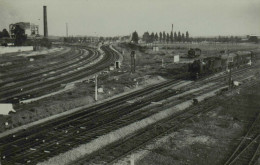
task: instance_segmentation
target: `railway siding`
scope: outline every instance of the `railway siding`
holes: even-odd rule
[[[67,83],[65,88],[58,91],[53,92],[42,96],[26,100],[20,101],[20,103],[28,103],[42,99],[47,97],[56,95],[69,90],[75,85],[75,83],[81,82],[85,80],[87,80],[93,78],[93,75],[89,75],[91,76],[88,76],[84,78]],[[97,64],[98,62],[104,58],[104,53],[101,53],[101,54],[98,58],[84,66],[77,70],[87,69],[85,68],[87,68]],[[69,72],[70,73],[76,72],[78,70]],[[62,76],[66,75],[66,73],[61,75]],[[68,89],[67,86],[70,86]]]
[[[19,88],[13,89],[9,89],[12,90],[12,93],[9,93],[8,97],[2,98],[1,97],[2,102],[4,99],[6,100],[23,95],[27,94],[29,92],[30,96],[32,92],[37,93],[34,91],[42,91],[47,88],[54,88],[55,83],[57,88],[58,83],[67,83],[73,81],[74,81],[85,78],[87,76],[92,75],[101,71],[109,66],[111,62],[117,59],[117,55],[110,55],[112,56],[102,54],[95,60],[91,62],[89,61],[90,60],[86,61],[91,63],[81,68],[77,68],[73,73],[71,72],[65,75],[60,75],[52,79],[46,79],[46,81],[41,82],[37,82],[30,84],[25,85],[22,92],[19,91]],[[36,86],[40,84],[40,88]],[[86,62],[85,63],[80,65],[84,65]]]
[[[136,131],[156,122],[176,113],[183,110],[187,108],[193,104],[193,100],[188,100],[173,107],[160,112],[153,115],[140,121],[138,121],[127,126],[121,128],[115,131],[109,133],[105,135],[101,136],[94,140],[86,144],[80,146],[72,150],[54,157],[45,162],[39,163],[39,165],[56,164],[67,164],[78,159],[86,154],[89,154],[105,146],[123,138],[135,132]],[[197,98],[199,102],[216,95],[216,91],[217,92],[222,89],[217,89],[210,92],[197,97]]]
[[[118,51],[111,45],[109,46],[110,48],[111,49],[116,52],[119,56],[118,62],[119,60],[122,64],[123,61],[123,57],[122,54]]]
[[[93,58],[93,54],[89,55],[89,52],[87,52],[82,50],[78,53],[76,53],[76,56],[65,61],[62,61],[58,64],[56,64],[50,67],[51,66],[49,66],[42,68],[41,67],[36,69],[31,72],[27,72],[24,76],[23,74],[16,77],[17,78],[13,81],[17,82],[11,86],[5,88],[6,87],[2,87],[1,90],[2,91],[10,90],[11,87],[13,88],[17,86],[23,86],[24,84],[24,80],[27,84],[30,83],[31,83],[40,78],[43,78],[52,77],[65,71],[68,71],[71,67],[72,69],[82,65],[82,64],[78,61],[82,59],[79,57],[85,57],[83,60],[87,59],[86,60],[86,61],[90,60]]]
[[[107,101],[117,98],[115,97],[119,97],[125,94],[125,93],[123,94],[109,98],[104,100],[100,100],[94,103],[89,104],[85,106],[80,107],[72,109],[73,110],[68,111],[58,114],[42,119],[25,125],[14,128],[10,130],[8,130],[2,133],[0,133],[0,138],[6,136],[11,135],[9,134],[14,134],[19,131],[21,131],[23,130],[39,124],[44,123],[48,121],[55,120],[53,119],[57,118],[71,114],[81,110],[87,108],[105,101]],[[85,78],[74,81],[72,82],[74,83],[88,79],[93,77],[93,75],[86,77]],[[98,58],[102,59],[104,55],[104,51],[100,50],[99,51],[101,54],[102,55]],[[29,101],[24,101],[24,103],[30,102],[35,100],[27,100]]]
[[[196,98],[199,100],[200,100],[200,98]],[[129,123],[128,122],[128,124],[129,124]],[[119,128],[119,127],[118,126],[118,128]]]
[[[80,54],[74,49],[70,48],[68,48],[68,51],[56,53],[52,53],[49,57],[44,60],[47,60],[48,62],[46,66],[46,61],[42,62],[42,61],[36,63],[37,68],[32,69],[32,68],[29,67],[25,69],[19,69],[17,72],[17,67],[20,67],[24,65],[23,63],[21,64],[17,62],[18,64],[15,65],[13,69],[15,69],[13,72],[11,68],[9,68],[8,74],[1,75],[1,79],[7,79],[5,78],[15,77],[15,78],[24,76],[29,73],[36,74],[37,72],[41,72],[44,70],[48,70],[49,68],[55,66],[56,68],[56,64],[55,63],[60,63],[60,62],[65,63],[68,61],[70,61],[77,58]],[[18,59],[19,61],[20,63],[20,59]],[[34,64],[35,66],[35,62],[33,62]],[[46,68],[47,65],[48,66],[47,69]],[[35,58],[34,56],[33,58]],[[52,62],[56,62],[54,63]],[[40,63],[42,64],[39,64]]]

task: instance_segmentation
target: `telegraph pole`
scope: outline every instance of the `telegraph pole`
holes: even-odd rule
[[[98,89],[97,88],[97,79],[98,75],[96,73],[95,78],[95,101],[99,100],[98,99],[97,94],[98,90],[97,92]]]
[[[161,66],[163,69],[164,67],[164,61],[162,57]]]
[[[131,73],[135,73],[135,66],[136,68],[135,59],[135,51],[132,51],[130,55],[131,57]]]
[[[66,23],[66,37],[68,37],[68,23]]]
[[[231,71],[231,66],[230,66],[229,67],[229,91],[231,88],[232,83],[231,85],[232,82]],[[230,65],[230,62],[229,64]]]
[[[229,71],[228,78],[228,85],[229,91],[231,89],[232,85],[232,75],[231,71],[232,73],[231,69],[232,71],[231,62],[232,62],[228,57],[228,67]],[[232,58],[232,60],[233,60],[233,59]]]

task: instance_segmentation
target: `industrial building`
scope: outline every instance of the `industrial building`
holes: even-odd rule
[[[10,24],[9,27],[9,33],[11,38],[15,38],[15,30],[16,26],[18,26],[22,29],[24,30],[26,36],[27,34],[27,37],[32,37],[39,36],[39,25],[36,25],[32,23],[28,22],[17,22],[19,23]]]

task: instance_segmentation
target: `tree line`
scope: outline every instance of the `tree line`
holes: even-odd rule
[[[14,39],[14,45],[17,46],[21,46],[27,39],[27,35],[25,35],[25,30],[18,25],[15,25],[11,30],[11,34],[13,34],[15,35],[11,37]],[[3,38],[9,38],[9,40],[11,36],[10,35],[6,29],[3,29],[2,33],[0,30],[0,39]],[[1,45],[7,46],[7,42],[5,40]]]
[[[155,33],[153,32],[149,34],[149,32],[145,32],[142,37],[142,40],[147,43],[160,42],[167,43],[176,41],[174,42],[188,42],[189,40],[189,33],[187,30],[185,34],[180,32],[180,30],[177,34],[177,32],[172,33],[174,32],[166,33],[164,30],[163,32]]]
[[[158,32],[154,33],[155,32],[150,33],[147,31],[148,32],[144,32],[144,34],[142,36],[142,40],[147,43],[159,42],[163,43],[182,42],[189,42],[190,40],[189,33],[187,30],[185,34],[180,32],[181,31],[177,32],[179,33],[171,31],[170,33],[166,33],[165,31],[157,33]],[[139,38],[138,34],[135,30],[132,35],[132,41],[136,43],[138,42]]]
[[[153,33],[149,33],[147,30],[142,36],[142,41],[146,42],[147,43],[152,43],[157,42],[164,43],[183,42],[226,42],[237,43],[241,42],[245,42],[245,40],[243,41],[241,37],[235,36],[228,36],[208,37],[190,37],[189,33],[187,30],[185,34],[180,32],[174,32],[166,33],[165,31],[157,33],[151,32]],[[138,43],[140,38],[138,35],[138,33],[136,31],[132,33],[132,36],[131,41],[135,43]],[[258,43],[258,38],[253,36],[248,36],[247,39],[248,42],[253,42]]]

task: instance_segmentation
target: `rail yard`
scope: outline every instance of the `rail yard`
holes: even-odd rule
[[[8,24],[9,29],[0,30],[0,165],[101,165],[105,164],[114,165],[146,165],[191,164],[206,165],[210,164],[219,165],[256,165],[260,163],[260,46],[257,35],[230,35],[214,37],[210,34],[206,37],[198,37],[189,33],[176,32],[172,23],[170,34],[166,31],[151,33],[145,30],[143,36],[138,36],[137,31],[131,31],[131,35],[122,36],[118,34],[113,37],[102,37],[103,33],[97,34],[101,25],[97,25],[91,33],[83,26],[77,30],[72,30],[74,35],[69,35],[68,27],[78,29],[73,25],[66,23],[66,35],[59,35],[61,30],[54,32],[57,25],[52,20],[57,17],[64,19],[60,13],[53,14],[53,3],[45,1],[49,5],[41,5],[42,15],[34,12],[43,18],[42,34],[40,25],[33,19],[28,18],[28,22],[17,22],[13,21]],[[68,1],[72,8],[78,6],[71,14],[91,11],[83,11],[80,5]],[[99,12],[103,14],[96,18],[101,22],[106,16],[104,6]],[[112,27],[102,27],[109,30],[115,29],[117,19]],[[83,20],[76,25],[85,25]],[[120,6],[125,9],[125,15],[128,11],[124,6]],[[93,26],[90,22],[87,27]],[[20,2],[21,8],[25,8]],[[66,17],[72,21],[72,17]],[[77,18],[82,17],[81,13]],[[78,35],[77,31],[83,35]]]

